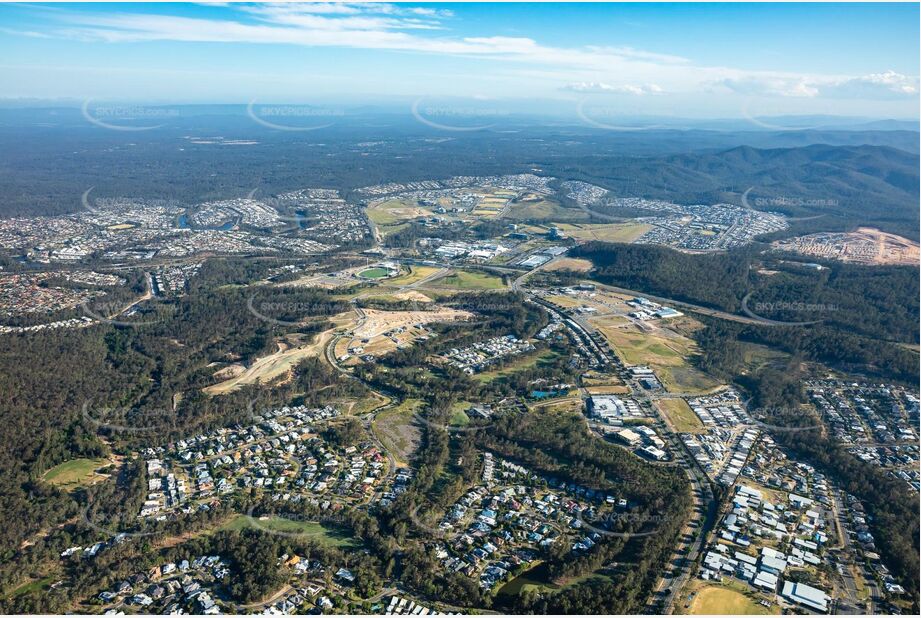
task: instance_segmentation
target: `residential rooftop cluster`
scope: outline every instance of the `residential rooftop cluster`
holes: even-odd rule
[[[195,276],[202,266],[202,262],[192,262],[192,263],[164,266],[157,269],[152,275],[152,283],[158,296],[177,296],[181,295],[186,291],[189,280]]]
[[[766,602],[799,611],[826,613],[831,609],[831,598],[828,592],[832,587],[827,574],[830,559],[826,548],[836,541],[836,514],[833,508],[833,490],[827,478],[808,465],[787,458],[766,435],[758,443],[751,464],[744,467],[743,476],[732,487],[731,505],[718,526],[718,536],[705,556],[700,572],[701,578],[718,581],[728,576],[744,583],[762,594]]]
[[[171,615],[213,615],[222,614],[222,604],[224,610],[234,610],[221,601],[214,589],[226,583],[230,575],[229,565],[220,556],[214,555],[165,563],[134,574],[114,585],[111,589],[100,592],[97,597],[105,609],[105,614],[137,613]]]
[[[280,194],[273,203],[289,212],[293,212],[303,234],[309,238],[324,244],[347,245],[362,243],[371,236],[371,230],[361,208],[344,200],[337,189],[307,188],[301,190]]]
[[[732,490],[731,504],[717,527],[718,536],[705,556],[699,575],[705,579],[719,581],[728,576],[746,583],[768,605],[777,604],[791,611],[861,613],[870,597],[896,597],[904,593],[881,562],[868,527],[863,507],[857,499],[834,485],[830,479],[810,465],[791,458],[767,436],[762,436],[753,449],[752,456]],[[877,589],[877,581],[882,583],[885,594]]]
[[[565,181],[560,185],[563,190],[566,197],[583,206],[596,203],[609,193],[608,190],[601,187],[580,181]]]
[[[338,241],[347,240],[351,230],[362,229],[361,238],[369,232],[359,207],[347,204],[337,198],[319,198],[323,212],[314,215],[322,219],[320,235],[286,228],[282,215],[266,201],[240,198],[189,206],[173,202],[124,198],[102,198],[81,212],[54,217],[0,219],[0,248],[21,251],[29,260],[39,263],[80,261],[95,257],[113,261],[148,260],[158,256],[183,257],[200,253],[238,254],[291,252],[297,254],[310,254],[326,251]],[[304,190],[309,198],[313,190]],[[298,198],[291,203],[299,205]]]
[[[919,409],[918,393],[901,386],[837,380],[817,380],[806,383],[811,401],[838,440],[849,446],[849,450],[862,460],[880,466],[890,475],[905,482],[916,492],[921,486],[918,467],[919,455],[918,435]]]
[[[509,579],[517,571],[535,561],[544,549],[562,543],[573,553],[589,552],[602,538],[602,534],[591,524],[609,515],[616,509],[625,510],[629,504],[605,493],[543,477],[522,466],[494,456],[487,452],[484,456],[483,483],[472,488],[448,510],[437,526],[444,539],[433,546],[434,555],[446,571],[458,572],[478,580],[482,588],[490,591]]]
[[[222,496],[243,490],[259,489],[265,492],[275,501],[306,502],[324,509],[337,509],[347,502],[368,502],[381,484],[387,467],[386,458],[370,441],[337,449],[318,435],[318,430],[339,415],[333,407],[309,409],[303,406],[286,406],[255,417],[253,425],[218,429],[208,433],[180,440],[166,448],[148,449],[142,454],[147,458],[148,496],[139,516],[163,518],[178,511],[191,512]]]
[[[66,271],[41,271],[24,273],[0,273],[0,317],[9,317],[27,314],[41,313],[48,314],[74,308],[94,298],[106,295],[103,290],[64,287],[53,285],[53,281],[60,279],[86,285],[111,286],[124,284],[124,280],[115,276],[89,272],[81,273],[70,273]]]
[[[784,215],[759,211],[728,204],[700,205],[682,205],[665,201],[640,198],[614,198],[605,203],[612,207],[654,212],[658,214],[639,220],[654,227],[634,242],[646,244],[660,244],[682,249],[703,251],[707,250],[728,249],[748,244],[757,236],[782,230],[788,226]]]
[[[449,364],[471,375],[482,371],[491,365],[504,358],[528,352],[534,349],[533,344],[520,340],[513,335],[506,335],[476,343],[461,349],[454,348],[449,350],[441,355]]]
[[[554,178],[530,174],[520,174],[516,175],[492,176],[457,176],[442,180],[430,180],[402,183],[389,183],[358,188],[356,192],[362,195],[373,197],[411,192],[423,192],[444,189],[454,189],[464,187],[494,187],[515,190],[525,190],[548,194],[553,192],[550,185]]]
[[[259,200],[242,198],[204,203],[198,206],[193,214],[187,218],[195,226],[207,228],[215,228],[223,226],[229,223],[234,225],[241,224],[257,228],[270,228],[284,225],[275,209]]]
[[[702,433],[682,433],[680,437],[693,458],[710,476],[724,486],[732,485],[743,467],[760,432],[752,426],[750,417],[735,390],[729,389],[716,394],[687,400],[690,407],[706,428]]]

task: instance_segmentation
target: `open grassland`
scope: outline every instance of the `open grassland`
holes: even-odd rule
[[[501,278],[496,276],[477,271],[457,270],[450,274],[436,280],[431,284],[433,287],[466,290],[484,289],[488,290],[503,289],[505,285]]]
[[[422,217],[430,217],[433,213],[429,210],[421,207],[413,200],[387,199],[382,201],[372,203],[367,210],[367,214],[370,220],[378,225],[392,225],[397,223]]]
[[[99,458],[94,459],[80,458],[64,462],[48,470],[43,476],[44,481],[65,491],[70,491],[93,483],[105,478],[109,475],[96,472],[101,468],[114,464],[109,459]]]
[[[667,417],[675,431],[681,433],[703,433],[705,430],[703,424],[697,416],[683,399],[660,399],[656,403],[661,412]]]
[[[391,402],[390,398],[373,391],[368,394],[360,398],[344,399],[339,399],[329,402],[339,409],[345,415],[351,415],[360,416],[382,407]]]
[[[605,575],[590,572],[577,577],[568,578],[563,581],[551,581],[548,577],[546,571],[546,565],[539,560],[536,564],[499,588],[498,594],[505,596],[515,596],[527,592],[548,593],[557,592],[584,582],[591,579],[608,579]]]
[[[533,411],[563,413],[561,414],[584,413],[584,404],[581,396],[566,396],[564,397],[541,400],[532,404],[528,404],[528,408]]]
[[[402,286],[411,285],[423,280],[437,273],[440,269],[437,267],[428,266],[410,265],[408,273],[403,274],[387,281],[387,285]]]
[[[519,355],[514,357],[506,364],[497,368],[479,373],[474,375],[473,378],[481,382],[486,383],[504,377],[548,363],[559,356],[557,353],[549,349],[543,349]]]
[[[568,224],[562,223],[558,226],[565,235],[581,241],[596,241],[631,243],[650,230],[652,226],[647,224],[633,223],[589,224]]]
[[[719,386],[717,382],[692,366],[690,360],[697,352],[696,344],[689,338],[661,329],[651,332],[644,332],[634,325],[622,327],[612,327],[604,318],[593,322],[621,358],[629,365],[646,365],[653,368],[665,388],[672,392],[704,393]]]
[[[543,270],[550,271],[563,271],[588,272],[593,268],[593,264],[589,260],[578,258],[562,258],[551,262],[546,265]]]
[[[533,200],[522,200],[510,205],[504,217],[515,220],[530,221],[565,222],[586,220],[588,216],[584,211],[577,209],[566,209],[554,200],[540,198]]]
[[[225,524],[219,529],[236,531],[250,528],[292,537],[301,540],[313,540],[329,546],[345,548],[355,548],[360,547],[361,543],[346,532],[332,527],[325,526],[319,522],[291,520],[276,516],[252,517],[245,515],[240,515]]]
[[[4,596],[15,597],[44,590],[56,581],[56,576],[48,576],[37,579],[33,579],[24,583],[19,585]]]
[[[393,457],[398,465],[407,466],[421,439],[421,432],[416,422],[416,415],[424,402],[417,399],[408,399],[397,406],[383,411],[375,417],[372,426],[374,434]]]
[[[681,609],[690,615],[766,615],[779,613],[779,608],[771,609],[759,604],[755,593],[751,592],[747,594],[735,588],[724,585],[706,585],[699,588],[689,607]]]

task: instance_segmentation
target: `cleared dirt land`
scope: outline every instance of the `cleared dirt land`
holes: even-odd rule
[[[917,266],[919,261],[919,245],[911,240],[873,228],[863,227],[853,232],[845,233],[820,233],[777,241],[772,245],[777,249],[796,252],[804,255],[870,265],[906,265]]]
[[[442,322],[469,319],[474,317],[472,313],[465,311],[442,307],[431,311],[402,311],[364,310],[365,318],[354,330],[354,336],[358,338],[370,338],[379,336],[396,328],[411,326],[415,324],[424,324],[434,322]]]
[[[360,354],[371,354],[377,356],[388,353],[402,347],[408,346],[431,334],[424,326],[429,323],[465,320],[474,317],[471,312],[441,307],[430,311],[389,311],[368,309],[363,311],[364,316],[350,325],[351,331],[348,336],[342,338],[336,343],[335,352],[338,359],[348,353],[350,349],[361,348]],[[353,357],[346,364],[361,362]]]
[[[433,215],[432,211],[419,207],[415,200],[390,199],[386,199],[378,202],[372,202],[367,209],[367,215],[373,222],[379,225],[391,225],[398,222],[423,217],[429,217]]]
[[[566,235],[578,240],[590,241],[594,240],[612,242],[623,242],[628,243],[634,241],[652,228],[652,225],[633,223],[615,223],[611,224],[561,224],[560,229]]]
[[[313,356],[318,356],[322,354],[325,346],[331,339],[336,328],[346,325],[355,317],[351,312],[332,317],[333,327],[316,335],[308,341],[298,341],[296,337],[291,340],[278,342],[278,351],[270,355],[259,358],[242,372],[227,380],[203,389],[206,394],[218,395],[233,391],[245,385],[271,383],[280,378],[286,378],[294,367],[304,359]]]
[[[422,400],[409,399],[394,407],[384,411],[375,417],[373,424],[373,432],[381,442],[387,451],[393,455],[397,465],[407,466],[421,439],[421,431],[417,424],[415,415],[422,406]]]

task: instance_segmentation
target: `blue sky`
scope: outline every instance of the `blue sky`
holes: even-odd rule
[[[917,4],[446,4],[424,3],[388,4],[128,4],[20,4],[0,6],[0,80],[5,98],[49,98],[165,102],[373,104],[417,99],[465,101],[507,111],[581,103],[623,114],[655,114],[692,117],[797,114],[832,114],[916,119],[919,102],[919,8]]]

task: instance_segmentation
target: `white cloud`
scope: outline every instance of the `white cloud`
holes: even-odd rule
[[[570,84],[564,87],[565,90],[582,93],[623,94],[634,95],[638,96],[662,94],[664,91],[661,87],[655,84],[631,85],[632,84],[612,85],[600,82],[579,82]]]
[[[852,78],[836,83],[826,85],[821,88],[821,94],[832,98],[881,99],[917,98],[919,94],[919,78],[901,74],[890,70],[885,72]]]
[[[43,32],[19,32],[27,36],[54,36],[115,43],[149,41],[220,42],[405,51],[435,55],[447,55],[493,60],[489,74],[508,69],[510,62],[552,90],[576,92],[643,96],[669,93],[683,96],[717,91],[769,98],[815,99],[819,98],[894,99],[918,96],[918,78],[889,71],[865,76],[796,74],[699,65],[684,57],[621,46],[553,47],[524,36],[447,36],[454,15],[448,10],[383,3],[376,4],[312,2],[305,4],[278,3],[235,5],[223,9],[224,13],[206,12],[201,17],[94,10],[78,12],[61,8],[48,13],[60,26]]]
[[[723,87],[740,94],[751,96],[790,97],[802,97],[811,98],[819,95],[819,90],[814,86],[809,84],[805,77],[768,76],[757,76],[753,75],[734,78],[728,78],[716,81],[714,85]]]

